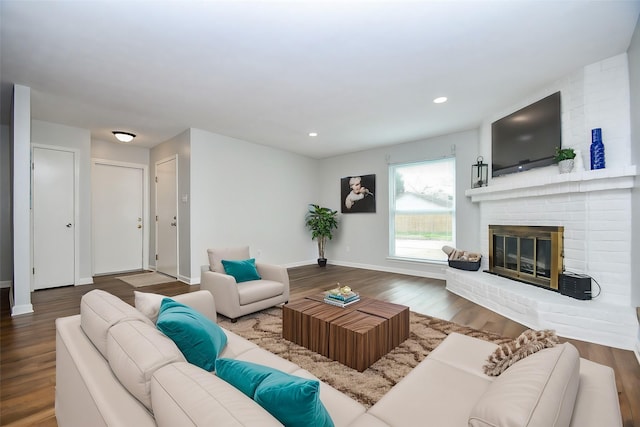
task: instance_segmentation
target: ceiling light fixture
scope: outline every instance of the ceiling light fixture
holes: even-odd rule
[[[318,136],[318,133],[317,132],[311,132],[308,134],[310,137],[314,137]]]
[[[126,143],[130,142],[137,136],[134,134],[129,132],[119,131],[113,131],[114,136],[121,142]]]
[[[446,102],[449,99],[446,97],[438,97],[433,100],[434,103],[438,104]]]

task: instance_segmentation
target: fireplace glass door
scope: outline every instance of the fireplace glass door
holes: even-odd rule
[[[557,289],[558,275],[562,268],[562,241],[563,227],[513,226],[490,226],[489,233],[490,250],[489,265],[489,272],[540,286]]]

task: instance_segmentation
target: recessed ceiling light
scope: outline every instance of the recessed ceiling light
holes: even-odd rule
[[[125,143],[130,142],[137,136],[133,133],[121,131],[113,131],[114,136],[121,142]]]
[[[434,103],[438,104],[446,102],[448,98],[446,97],[438,97],[433,100]]]
[[[318,136],[318,133],[317,132],[311,132],[308,134],[310,137],[314,137]]]

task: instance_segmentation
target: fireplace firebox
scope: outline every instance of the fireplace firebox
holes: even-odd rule
[[[558,226],[525,226],[503,225],[489,225],[489,268],[488,272],[541,287],[558,291],[558,278],[563,268],[563,241],[564,227]]]

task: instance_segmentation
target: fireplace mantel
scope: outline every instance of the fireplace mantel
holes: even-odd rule
[[[540,196],[562,194],[591,192],[596,191],[633,188],[637,170],[636,166],[628,166],[623,168],[592,170],[576,172],[560,175],[554,167],[542,169],[542,171],[554,171],[547,173],[533,173],[513,174],[508,176],[494,179],[490,186],[466,190],[465,195],[471,198],[471,202],[478,202]]]

